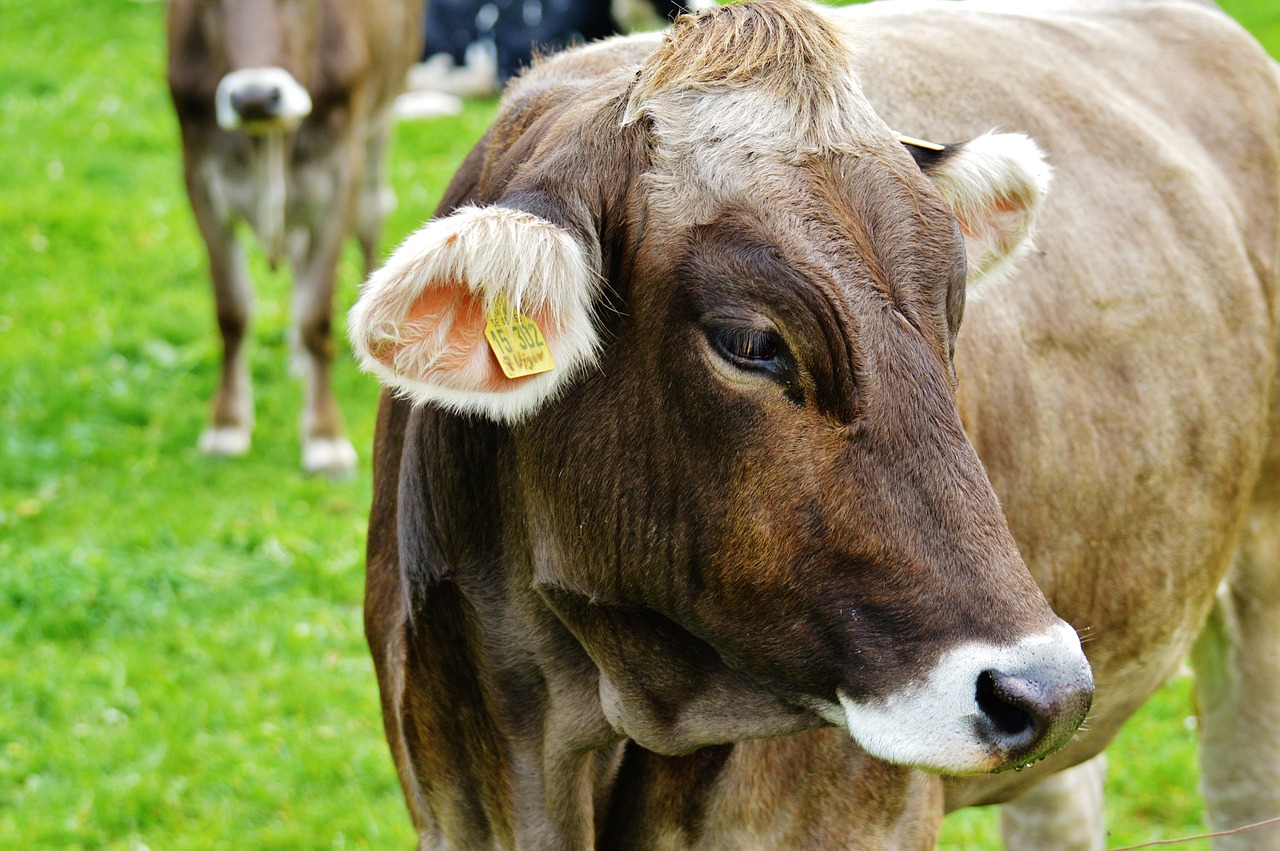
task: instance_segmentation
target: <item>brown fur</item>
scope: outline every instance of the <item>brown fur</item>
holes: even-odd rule
[[[831,69],[829,31],[802,7],[781,0],[677,25],[677,37],[648,63],[626,41],[546,60],[511,87],[494,128],[463,165],[439,213],[465,202],[514,206],[599,242],[607,286],[597,316],[606,344],[597,370],[527,421],[510,428],[384,398],[379,427],[365,613],[392,750],[424,848],[931,848],[944,808],[1010,799],[1042,776],[1091,758],[1182,657],[1229,576],[1199,655],[1220,669],[1205,736],[1224,766],[1251,760],[1251,783],[1209,791],[1215,820],[1262,818],[1280,807],[1280,734],[1267,719],[1280,676],[1274,647],[1277,562],[1277,352],[1276,261],[1280,238],[1280,96],[1270,62],[1222,16],[1177,4],[1111,4],[1044,19],[964,10],[879,19],[858,52],[866,94],[891,126],[913,135],[959,140],[998,126],[1028,130],[1047,149],[1058,174],[1034,253],[1009,278],[971,291],[957,339],[964,289],[954,225],[906,154],[888,145],[858,160],[845,148],[813,152],[759,193],[739,195],[693,226],[656,220],[651,127],[620,123],[629,97],[732,78],[734,71],[691,67],[715,43],[765,44],[754,33],[805,31],[804,60]],[[945,780],[871,759],[805,707],[805,697],[843,687],[879,696],[914,678],[955,641],[1015,637],[1047,617],[1017,550],[1055,609],[1089,636],[1099,700],[1087,733],[1030,772]],[[713,307],[760,312],[762,303],[800,366],[792,388],[718,369],[697,320]],[[756,71],[796,79],[800,64],[783,50],[784,68]]]

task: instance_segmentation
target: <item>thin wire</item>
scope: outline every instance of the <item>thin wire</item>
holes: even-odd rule
[[[1280,824],[1280,815],[1261,821],[1228,830],[1175,839],[1159,840],[1111,849],[1108,851],[1134,851],[1138,849],[1179,844],[1197,840],[1229,836],[1266,826]]]

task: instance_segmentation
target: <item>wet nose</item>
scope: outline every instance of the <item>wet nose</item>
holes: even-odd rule
[[[250,83],[230,91],[230,102],[232,107],[243,122],[267,121],[275,118],[279,115],[283,98],[282,90],[278,85],[257,83]]]
[[[226,74],[220,80],[215,93],[215,114],[219,126],[225,131],[242,131],[259,134],[292,130],[312,111],[312,103],[309,93],[287,70],[276,67],[237,69]]]
[[[975,697],[980,713],[978,734],[995,750],[1005,755],[1008,761],[1020,764],[1034,761],[1066,744],[1083,721],[1091,705],[1093,690],[1092,677],[1084,676],[1064,680],[1060,677],[1038,677],[1033,673],[1022,672],[1015,674],[990,669],[982,671],[977,680]]]

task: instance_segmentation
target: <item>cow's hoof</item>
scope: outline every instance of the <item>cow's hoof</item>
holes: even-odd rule
[[[353,474],[356,466],[356,453],[350,441],[344,437],[335,438],[311,438],[304,441],[302,462],[304,471],[314,474],[326,474],[332,476],[343,476]]]
[[[251,439],[250,431],[247,427],[235,426],[223,426],[221,427],[209,427],[201,434],[198,444],[199,449],[203,454],[227,457],[241,456],[247,453],[250,447]]]

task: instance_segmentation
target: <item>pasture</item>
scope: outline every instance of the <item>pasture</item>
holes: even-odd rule
[[[369,464],[378,387],[355,369],[343,338],[333,380],[361,461],[357,477],[337,482],[300,473],[297,427],[302,391],[289,372],[289,282],[252,254],[258,292],[250,346],[258,422],[252,454],[239,460],[208,460],[195,451],[220,358],[205,262],[181,183],[177,129],[164,82],[163,3],[150,0],[0,2],[5,50],[0,51],[0,848],[200,849],[205,848],[409,848],[414,841],[382,732],[375,681],[361,625],[364,530],[370,498]],[[1150,702],[1110,749],[1108,816],[1113,846],[1202,832],[1190,680],[1179,677]],[[387,250],[429,215],[453,170],[494,113],[492,102],[469,103],[460,117],[400,125],[392,151],[392,176],[401,202],[383,234]],[[995,812],[974,810],[949,819],[942,848],[996,849]],[[1232,0],[1224,4],[1280,57],[1280,7],[1271,0]],[[353,243],[343,257],[338,316],[353,302],[361,266]]]

